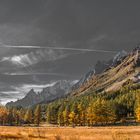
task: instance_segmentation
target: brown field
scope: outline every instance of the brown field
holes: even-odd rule
[[[65,127],[67,128],[63,127],[59,128],[60,127],[42,127],[38,128],[32,127],[0,127],[0,140],[140,140],[140,126],[121,126],[119,127],[91,127],[93,128],[85,127],[75,128]]]

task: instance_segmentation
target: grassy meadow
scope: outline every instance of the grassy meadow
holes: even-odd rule
[[[3,126],[5,127],[0,127],[0,140],[139,140],[140,138],[140,126],[128,126],[110,127],[91,127],[93,128],[87,127],[80,127],[75,128],[65,127],[35,127],[11,127]]]

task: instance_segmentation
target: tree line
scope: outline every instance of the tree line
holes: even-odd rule
[[[114,124],[120,122],[125,122],[127,118],[131,117],[137,121],[140,121],[140,86],[138,85],[128,85],[115,92],[111,92],[105,93],[107,92],[99,93],[90,93],[88,92],[87,94],[76,97],[73,97],[59,100],[51,103],[46,106],[46,114],[47,112],[46,121],[50,124],[57,124],[63,126],[86,126],[105,125]]]
[[[34,124],[38,126],[39,126],[39,125],[41,121],[41,107],[39,104],[34,110],[30,108],[26,109],[20,108],[22,107],[17,107],[7,108],[3,106],[0,106],[0,125],[17,125],[15,126],[26,124]]]
[[[0,109],[0,124],[3,125],[22,125],[26,124],[29,125],[33,124],[34,125],[39,126],[41,122],[51,124],[63,126],[88,126],[105,125],[114,124],[119,122],[123,122],[126,118],[131,117],[136,120],[140,122],[140,86],[138,85],[128,85],[115,92],[109,92],[95,93],[89,92],[86,94],[80,96],[74,97],[65,98],[57,100],[48,104],[46,104],[38,105],[32,108],[27,108],[25,109],[21,107],[12,108],[8,108],[1,106]]]

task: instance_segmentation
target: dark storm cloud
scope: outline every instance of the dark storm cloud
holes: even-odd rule
[[[0,0],[0,79],[3,81],[0,84],[0,95],[2,102],[6,102],[12,95],[16,98],[24,94],[17,94],[26,84],[31,85],[44,85],[52,80],[53,81],[63,79],[78,79],[91,67],[95,64],[97,60],[104,60],[109,59],[114,56],[114,52],[122,50],[130,51],[136,44],[140,42],[140,1],[136,0],[115,0],[117,1],[109,0]],[[30,46],[37,46],[40,48],[33,48]],[[51,53],[48,51],[51,50]],[[49,48],[53,47],[53,49]]]
[[[139,40],[140,31],[139,27],[140,23],[139,16],[140,11],[139,6],[140,2],[135,0],[133,2],[130,0],[125,1],[118,0],[120,1],[105,0],[107,1],[95,0],[29,0],[6,0],[4,1],[0,1],[0,40],[4,43],[23,45],[28,45],[32,44],[37,45],[47,45],[68,47],[71,46],[98,48],[104,48],[108,49],[114,47],[114,49],[119,50],[121,47],[126,46],[130,49],[132,45],[137,43]]]

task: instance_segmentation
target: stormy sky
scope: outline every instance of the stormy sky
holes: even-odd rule
[[[106,60],[111,58],[118,52],[122,50],[130,51],[132,49],[140,42],[140,4],[139,0],[115,0],[117,1],[109,0],[0,0],[0,102],[5,103],[11,100],[15,100],[24,96],[30,88],[34,88],[38,91],[52,82],[63,79],[70,80],[74,80],[78,79],[92,67],[93,67],[97,60]]]

